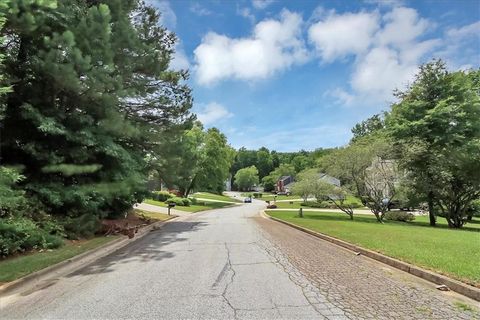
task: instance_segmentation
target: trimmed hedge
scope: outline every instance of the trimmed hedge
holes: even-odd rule
[[[387,220],[396,221],[400,221],[407,222],[415,220],[415,216],[411,213],[403,211],[390,211],[386,213],[385,214],[385,219]]]

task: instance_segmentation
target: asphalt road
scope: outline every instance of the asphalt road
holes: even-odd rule
[[[249,204],[206,212],[181,218],[110,255],[67,276],[52,280],[51,284],[40,290],[26,293],[0,307],[0,319],[118,319],[122,318],[137,319],[151,318],[160,319],[198,318],[205,319],[327,319],[384,318],[397,319],[427,315],[433,318],[450,317],[467,319],[473,317],[472,313],[462,311],[455,307],[452,299],[434,291],[427,285],[396,276],[394,272],[380,271],[380,264],[361,257],[352,258],[352,254],[333,245],[311,237],[272,221],[257,217],[257,213],[264,205],[263,201]],[[365,303],[380,306],[369,313],[355,307],[348,296],[343,296],[333,289],[332,281],[323,283],[316,278],[335,280],[333,273],[345,272],[345,266],[335,261],[336,257],[349,260],[347,266],[359,267],[361,278],[370,273],[380,280],[370,285],[377,287],[382,285],[382,277],[387,277],[387,284],[396,284],[395,296],[399,296],[398,304],[422,294],[422,310],[414,303],[402,308],[402,313],[388,314],[394,308],[378,303],[376,295],[363,297]],[[316,257],[318,267],[328,257],[327,273],[321,271],[314,277],[302,264],[309,264],[309,257]],[[430,301],[443,312],[425,314],[424,300]],[[341,287],[355,294],[355,286],[362,285],[361,281],[352,283],[352,288],[348,288],[348,283],[341,283]],[[299,246],[304,241],[307,252],[289,247],[290,243]],[[294,232],[292,240],[281,239],[290,232]],[[314,251],[319,246],[328,246],[328,251]],[[379,294],[389,288],[377,289]],[[299,259],[293,258],[298,250]]]

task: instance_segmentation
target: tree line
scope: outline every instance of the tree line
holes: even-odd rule
[[[345,200],[346,195],[354,195],[382,222],[393,204],[408,208],[424,207],[428,211],[431,225],[435,226],[438,217],[444,217],[451,228],[459,228],[472,219],[472,215],[480,215],[480,70],[449,71],[442,60],[434,60],[421,66],[413,82],[403,90],[396,90],[394,94],[397,100],[388,111],[373,116],[352,127],[353,138],[346,146],[322,151],[328,152],[295,155],[292,159],[307,159],[304,166],[295,166],[293,161],[281,163],[268,174],[258,168],[258,175],[266,190],[270,190],[281,175],[297,176],[293,192],[306,200],[313,195],[318,201],[329,200],[353,219],[353,205]],[[264,161],[246,162],[252,168],[239,170],[236,174],[242,176],[242,181],[256,181],[246,179],[245,175],[255,175],[254,167],[263,166]],[[343,186],[337,187],[319,179],[319,173],[326,173],[341,180]],[[262,150],[259,157],[267,158],[267,150]],[[246,188],[252,185],[248,183],[239,187]]]

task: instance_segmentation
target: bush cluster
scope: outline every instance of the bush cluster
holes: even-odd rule
[[[253,197],[256,198],[262,198],[263,194],[261,193],[253,193]]]
[[[29,219],[25,218],[17,218],[15,219],[0,219],[0,256],[4,257],[10,255],[36,249],[50,249],[57,248],[63,245],[63,241],[61,236],[48,233],[46,230],[40,228],[36,223]]]
[[[190,206],[192,203],[191,199],[178,197],[175,196],[170,198],[166,201],[169,203],[174,203],[178,206]]]
[[[302,201],[301,206],[303,206],[315,208],[325,208],[332,209],[337,208],[335,204],[324,201],[322,202],[318,202],[308,201],[307,202],[303,202]]]
[[[389,211],[385,214],[385,219],[387,220],[396,221],[400,221],[407,222],[412,221],[416,218],[415,217],[412,213],[404,211]]]
[[[167,191],[153,191],[151,194],[151,198],[154,200],[164,202],[173,197],[175,197],[175,195]]]

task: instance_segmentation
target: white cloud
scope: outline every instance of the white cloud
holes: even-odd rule
[[[273,0],[252,0],[252,4],[254,8],[259,9],[264,9],[270,5],[275,1]]]
[[[420,18],[416,10],[411,8],[399,7],[394,9],[383,17],[383,20],[387,23],[377,35],[378,43],[381,45],[392,45],[400,48],[407,44],[407,45],[426,32],[430,24],[426,19]]]
[[[401,6],[406,2],[403,0],[364,0],[365,3],[379,6],[386,7],[394,7]]]
[[[205,125],[209,125],[216,122],[220,120],[229,118],[234,115],[228,111],[224,106],[215,102],[211,102],[203,107],[197,114],[197,118]]]
[[[190,67],[190,63],[188,58],[182,46],[178,41],[175,47],[175,52],[172,59],[170,63],[170,68],[174,70],[182,70],[189,69]]]
[[[202,39],[202,43],[194,50],[196,65],[196,76],[199,84],[208,85],[223,79],[231,78],[245,80],[263,79],[294,64],[300,64],[308,61],[308,53],[301,34],[302,17],[298,14],[283,9],[279,20],[270,19],[259,22],[255,27],[252,35],[247,38],[230,38],[211,31]]]
[[[372,41],[372,36],[379,27],[378,22],[378,15],[375,13],[359,12],[361,13],[348,13],[341,15],[333,13],[328,16],[325,20],[317,22],[310,26],[308,33],[310,41],[313,43],[324,61],[330,62],[338,58],[341,58],[349,54],[359,54],[365,51],[370,45]]]
[[[213,12],[202,6],[197,2],[193,2],[195,3],[192,3],[189,9],[192,12],[199,16],[208,16],[213,14]]]
[[[250,8],[239,8],[237,5],[237,14],[249,20],[250,20],[251,23],[254,24],[256,20],[255,15],[251,12]]]
[[[318,21],[312,24],[309,29],[309,39],[314,45],[323,62],[327,64],[350,55],[355,58],[348,88],[336,88],[325,93],[337,99],[338,102],[344,105],[350,105],[354,102],[383,102],[388,99],[392,99],[392,93],[395,88],[402,88],[412,80],[423,58],[441,45],[442,41],[438,39],[421,40],[434,26],[431,22],[420,17],[416,10],[403,7],[392,7],[381,19],[378,11],[339,14],[332,12],[318,11],[322,14],[316,16]],[[469,33],[469,29],[465,31],[461,30],[457,33]]]

